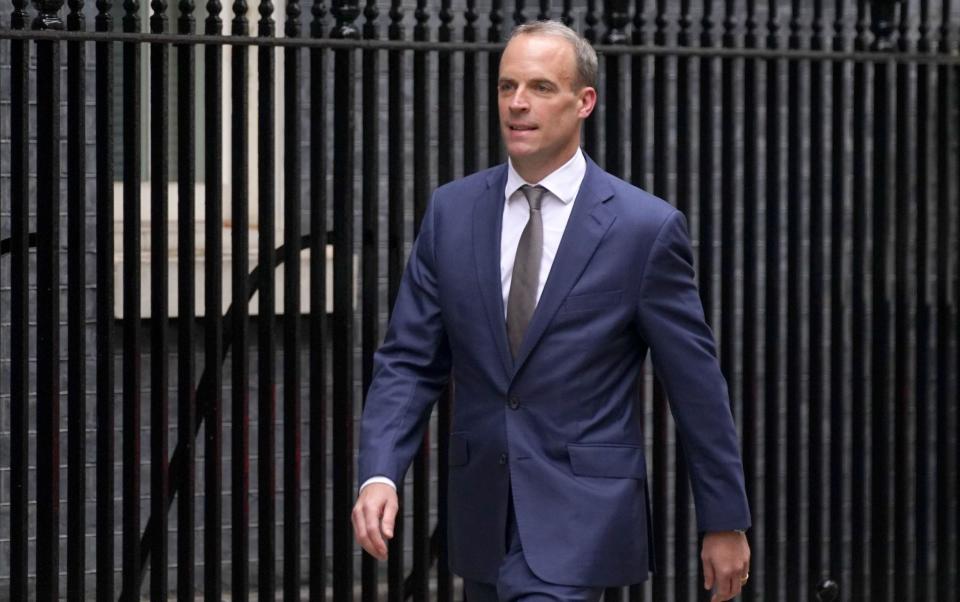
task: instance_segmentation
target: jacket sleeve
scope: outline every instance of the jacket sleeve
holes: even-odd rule
[[[451,362],[449,345],[441,314],[436,266],[436,239],[437,203],[435,194],[424,216],[420,232],[414,244],[400,285],[384,342],[374,356],[374,371],[361,420],[358,475],[358,482],[362,483],[372,476],[384,476],[399,485],[418,448],[432,408],[448,381]]]
[[[684,216],[675,210],[663,223],[651,248],[640,284],[637,321],[641,335],[649,344],[655,371],[667,394],[688,465],[699,532],[745,529],[751,525],[737,435],[731,412],[727,386],[719,367],[712,332],[706,323],[693,268],[693,258]]]

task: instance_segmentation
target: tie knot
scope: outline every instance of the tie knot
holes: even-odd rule
[[[520,188],[529,205],[531,210],[539,211],[541,208],[541,202],[543,194],[546,189],[541,186],[535,186],[525,185]]]

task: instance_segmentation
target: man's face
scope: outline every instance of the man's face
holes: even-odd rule
[[[534,174],[540,179],[559,167],[572,156],[579,144],[581,123],[592,111],[596,98],[595,89],[588,87],[576,88],[576,73],[574,47],[565,39],[552,35],[521,34],[510,41],[504,51],[500,63],[498,86],[498,98],[501,133],[508,153],[518,170]]]

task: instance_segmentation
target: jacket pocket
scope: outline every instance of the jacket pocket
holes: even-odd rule
[[[571,444],[567,445],[572,470],[574,474],[581,476],[616,478],[627,478],[646,479],[646,471],[643,447],[634,445],[614,444]]]
[[[620,302],[622,295],[622,290],[608,291],[573,295],[566,298],[559,311],[564,312],[570,312],[593,311],[600,310],[615,306]]]
[[[468,442],[464,435],[459,433],[451,433],[449,440],[449,445],[448,466],[452,467],[457,466],[462,466],[467,464],[469,460],[469,451]]]

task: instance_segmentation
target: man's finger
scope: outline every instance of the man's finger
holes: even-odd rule
[[[704,576],[704,590],[712,590],[714,583],[714,572],[713,567],[711,562],[704,560],[703,564]]]
[[[398,510],[397,504],[388,501],[384,509],[381,526],[383,535],[388,539],[392,539],[394,535],[395,520]]]
[[[386,558],[386,546],[382,538],[380,531],[380,509],[372,506],[364,509],[364,519],[367,537],[370,542],[371,548],[367,550],[376,557],[382,560]]]

